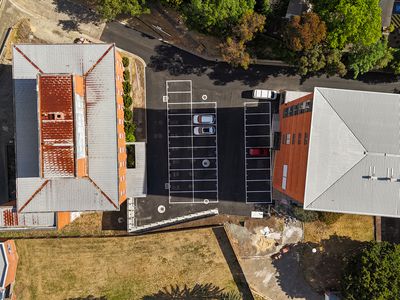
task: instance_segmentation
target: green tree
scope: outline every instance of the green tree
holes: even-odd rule
[[[231,28],[237,24],[241,18],[246,12],[253,11],[255,4],[255,0],[191,0],[183,9],[188,24],[193,28],[203,32],[218,35],[225,34]]]
[[[103,18],[107,20],[111,20],[115,19],[118,15],[123,14],[127,14],[133,16],[140,15],[140,14],[148,12],[148,10],[145,6],[145,0],[98,0],[98,5],[97,3],[98,10]]]
[[[325,40],[326,36],[326,27],[325,22],[321,20],[317,14],[310,12],[311,13],[306,13],[301,16],[293,16],[289,22],[284,33],[284,38],[286,45],[290,50],[297,51],[309,50],[320,44]]]
[[[347,70],[345,64],[341,61],[342,57],[342,53],[340,50],[336,49],[332,49],[325,55],[326,61],[326,63],[325,70],[328,75],[333,75],[337,74],[340,76],[345,76],[347,72]]]
[[[326,60],[322,47],[318,46],[310,50],[304,52],[302,56],[300,58],[298,64],[298,70],[301,75],[307,75],[307,74],[316,72],[322,70],[326,65]]]
[[[379,0],[312,0],[315,13],[319,14],[323,21],[327,24],[328,32],[327,40],[330,48],[335,48],[342,49],[347,45],[354,45],[369,46],[375,44],[381,36],[381,9],[379,5]]]
[[[373,45],[368,47],[364,46],[355,47],[349,55],[348,57],[349,63],[349,69],[354,70],[354,78],[357,78],[359,74],[363,74],[375,68],[381,69],[386,67],[393,58],[392,49],[388,47],[388,43],[386,39],[384,39],[379,41]]]
[[[399,75],[400,73],[400,50],[398,49],[394,50],[393,51],[393,59],[390,64],[390,69],[395,73],[393,74]]]
[[[352,300],[386,300],[399,299],[400,291],[400,246],[384,242],[380,243],[372,242],[357,255],[351,259],[345,271],[342,281],[342,290],[345,299]]]

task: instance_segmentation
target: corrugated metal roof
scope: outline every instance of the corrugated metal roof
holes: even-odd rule
[[[86,77],[86,92],[87,124],[88,161],[88,171],[89,175],[104,192],[118,205],[118,167],[117,124],[117,117],[115,77],[115,58],[114,51],[110,51],[91,71]]]
[[[73,95],[72,76],[68,75],[39,75],[39,100],[40,106],[39,110],[40,120],[40,128],[42,167],[42,174],[44,178],[74,176],[75,172],[74,141]]]
[[[35,195],[34,200],[29,202],[23,210],[24,213],[43,211],[73,211],[108,210],[115,210],[116,208],[107,197],[108,196],[103,194],[101,189],[88,178],[55,178],[51,180]]]
[[[55,213],[18,213],[14,207],[0,207],[0,229],[5,228],[9,229],[14,228],[18,229],[19,228],[34,227],[32,228],[39,227],[55,227]]]
[[[17,208],[26,212],[73,211],[94,210],[115,210],[119,208],[118,197],[118,185],[117,136],[116,125],[117,121],[116,104],[115,73],[115,46],[108,44],[70,44],[66,45],[15,45],[13,49],[14,60],[13,69],[16,127],[17,189]],[[88,177],[81,179],[63,178],[63,181],[53,179],[44,185],[44,180],[40,178],[39,156],[36,78],[39,73],[46,74],[61,74],[65,73],[85,76],[88,133],[87,142],[89,166]],[[60,169],[47,171],[60,174]],[[56,155],[52,155],[55,161],[60,160]]]
[[[135,164],[136,162],[135,168],[128,168],[126,172],[127,192],[127,197],[145,197],[147,194],[147,185],[146,162],[146,145],[143,141],[134,143],[135,147]]]
[[[319,88],[315,88],[312,117],[304,205],[306,209],[400,217],[400,95],[358,91]],[[393,179],[387,178],[392,176],[393,168]]]

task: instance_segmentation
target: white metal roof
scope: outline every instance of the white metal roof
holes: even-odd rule
[[[304,209],[399,217],[400,211],[400,95],[359,91],[319,88],[315,88],[314,95],[308,158],[304,204]]]
[[[117,143],[117,119],[115,69],[115,46],[111,44],[72,44],[38,45],[24,44],[13,46],[13,73],[16,126],[16,162],[17,184],[17,207],[19,211],[22,207],[24,212],[76,211],[93,210],[119,210]],[[58,180],[45,184],[45,180],[40,178],[39,167],[39,157],[36,78],[38,73],[66,73],[86,76],[85,89],[86,87],[87,116],[88,178],[69,180]]]

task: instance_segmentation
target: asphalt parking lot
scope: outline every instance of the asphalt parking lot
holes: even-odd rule
[[[269,147],[271,143],[271,113],[276,107],[272,108],[269,102],[251,99],[244,90],[204,89],[196,78],[183,77],[150,82],[160,88],[148,90],[147,100],[148,140],[147,147],[148,197],[136,199],[136,217],[138,226],[216,208],[223,214],[244,215],[250,216],[252,210],[267,210],[267,204],[271,202],[271,165],[270,156],[254,157],[249,156],[250,148]],[[212,125],[215,131],[207,135],[194,135],[195,127],[204,127],[194,123],[194,117],[197,115],[215,116]],[[151,73],[150,81],[154,78]],[[163,207],[160,214],[159,207]]]
[[[261,156],[253,156],[250,152],[251,149],[267,148],[271,148],[271,102],[251,101],[246,101],[244,104],[244,124],[245,146],[245,167],[246,203],[272,203],[271,174],[271,159],[270,154]]]
[[[217,106],[216,102],[207,101],[207,96],[204,96],[200,99],[192,99],[192,86],[191,81],[185,80],[166,81],[166,97],[163,101],[167,101],[167,117],[168,147],[169,203],[174,204],[181,203],[205,203],[205,204],[218,202],[218,168],[217,145]],[[204,125],[196,125],[194,122],[194,116],[203,116],[205,115],[210,116],[214,119],[211,127],[215,129],[215,133],[207,135],[199,135],[193,134],[196,128],[204,128]]]

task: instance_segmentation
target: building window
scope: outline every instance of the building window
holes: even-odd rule
[[[286,134],[282,134],[281,141],[282,139],[282,144],[285,144],[285,137],[284,139],[285,135]]]
[[[293,108],[291,107],[286,108],[288,109],[288,116],[292,116],[293,114]]]
[[[287,145],[290,144],[290,138],[291,136],[289,132],[287,135],[286,133],[286,143]]]
[[[283,169],[282,182],[282,189],[285,190],[286,190],[287,182],[287,177],[288,167],[287,165],[283,165]]]
[[[294,132],[292,135],[292,144],[295,144],[296,139],[296,135]]]
[[[297,115],[298,113],[298,105],[299,104],[293,106],[293,115]]]
[[[308,133],[304,133],[304,145],[307,145],[309,140],[308,137]]]
[[[283,116],[285,119],[288,115],[288,108],[285,108],[283,112]]]
[[[301,133],[298,133],[298,144],[301,144]]]

